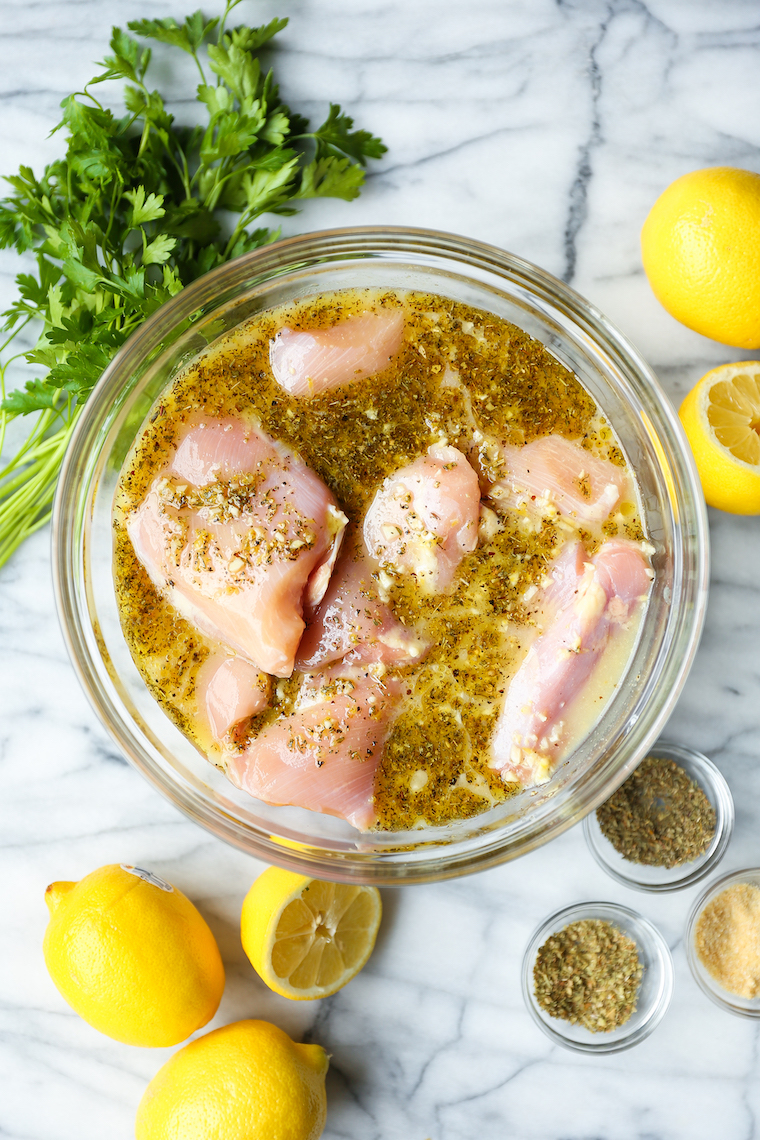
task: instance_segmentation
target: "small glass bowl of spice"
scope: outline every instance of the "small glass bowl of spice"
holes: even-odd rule
[[[693,975],[699,986],[716,1004],[737,1015],[752,1018],[760,1018],[760,867],[731,872],[712,883],[695,902],[687,921],[685,940],[687,958]]]
[[[659,892],[680,890],[701,880],[714,869],[726,851],[734,827],[734,804],[727,782],[715,765],[698,751],[661,740],[614,794],[584,821],[583,827],[589,849],[600,866],[618,882],[634,889]]]
[[[587,902],[562,909],[543,922],[530,940],[523,959],[522,980],[524,998],[534,1020],[552,1040],[579,1052],[612,1053],[628,1049],[645,1039],[662,1019],[670,1001],[673,985],[673,964],[668,946],[655,927],[635,911],[613,903]]]

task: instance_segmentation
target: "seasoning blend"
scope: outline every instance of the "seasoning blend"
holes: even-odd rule
[[[696,751],[674,744],[659,742],[613,796],[587,817],[583,825],[588,846],[598,863],[617,881],[635,889],[654,891],[670,891],[684,888],[704,878],[717,864],[725,852],[733,830],[734,808],[730,791],[721,773],[711,761]]]
[[[669,1004],[673,983],[673,966],[668,946],[656,928],[639,914],[618,904],[589,902],[567,907],[548,918],[535,932],[524,954],[522,975],[523,995],[534,1021],[553,1041],[580,1052],[608,1053],[624,1050],[644,1039],[660,1021]]]
[[[695,903],[687,924],[685,942],[688,960],[696,981],[707,995],[722,1007],[742,1016],[760,1018],[760,868],[750,868],[731,873],[714,882]]]
[[[760,993],[760,888],[749,883],[735,883],[724,890],[707,905],[697,920],[695,935],[697,952],[702,963],[720,985],[731,993],[747,999],[755,999]]]
[[[636,998],[643,971],[634,941],[611,923],[600,919],[584,919],[570,924],[549,938],[539,949],[533,971],[535,994],[539,1005],[551,1016],[582,1025],[591,1032],[608,1032],[626,1023],[636,1008]]]
[[[715,833],[716,813],[705,793],[696,781],[691,779],[674,760],[651,754],[645,758],[636,770],[611,798],[597,809],[597,818],[602,833],[625,859],[637,863],[670,868],[695,860],[707,850]]]

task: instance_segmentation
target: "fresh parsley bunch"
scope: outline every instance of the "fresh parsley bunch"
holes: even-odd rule
[[[207,21],[199,10],[179,24],[173,19],[131,21],[127,27],[138,36],[170,45],[193,56],[202,80],[196,91],[205,122],[191,128],[176,125],[161,94],[145,85],[152,51],[116,27],[102,69],[83,91],[64,99],[61,127],[68,133],[67,152],[38,178],[27,166],[8,179],[15,193],[0,203],[0,246],[35,253],[38,271],[17,276],[19,297],[3,315],[8,336],[2,352],[30,321],[42,320],[42,332],[34,350],[19,355],[46,371],[20,390],[5,394],[5,364],[1,366],[0,453],[9,421],[19,416],[37,414],[32,430],[12,460],[0,470],[0,566],[29,534],[49,520],[56,482],[65,450],[84,401],[115,352],[149,315],[192,280],[225,261],[277,239],[279,231],[248,228],[262,213],[293,214],[299,200],[317,197],[355,198],[361,190],[367,158],[379,158],[387,149],[377,137],[353,127],[353,120],[332,104],[324,124],[309,132],[308,121],[282,104],[271,71],[264,73],[257,55],[288,22],[277,18],[265,26],[226,28],[227,18],[241,0],[227,0],[224,16]],[[108,80],[126,80],[124,116],[115,117],[88,89]],[[219,219],[223,210],[234,215],[231,232],[224,233]]]

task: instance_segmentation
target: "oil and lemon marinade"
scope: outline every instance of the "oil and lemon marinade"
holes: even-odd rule
[[[530,603],[548,583],[547,571],[568,541],[580,539],[589,558],[611,536],[641,544],[644,536],[633,478],[612,431],[579,380],[531,336],[497,316],[430,293],[354,290],[320,296],[259,314],[220,340],[176,376],[153,410],[124,465],[114,503],[115,583],[123,631],[134,659],[150,691],[182,731],[213,762],[225,768],[225,754],[210,735],[195,692],[199,668],[219,647],[178,613],[155,586],[134,552],[125,520],[146,495],[186,425],[201,415],[210,422],[229,416],[248,421],[296,452],[333,494],[349,521],[343,544],[358,540],[363,518],[384,480],[443,442],[470,456],[483,479],[498,479],[500,460],[492,441],[518,446],[553,435],[573,441],[621,471],[628,493],[607,519],[579,524],[546,504],[490,502],[481,513],[477,549],[464,555],[452,584],[444,593],[420,590],[413,575],[380,571],[382,595],[396,617],[429,647],[420,661],[388,666],[402,693],[378,766],[374,789],[375,828],[393,830],[440,824],[478,814],[522,789],[490,766],[494,732],[509,684],[537,634],[536,610]],[[284,325],[294,331],[325,329],[365,312],[403,311],[404,340],[386,368],[375,375],[306,398],[290,395],[275,381],[270,364],[270,342]],[[639,626],[636,619],[607,655],[607,668],[597,670],[568,715],[572,744],[582,737],[598,717],[625,668]],[[269,707],[242,726],[235,744],[242,751],[264,728],[293,712],[304,677],[298,672],[273,682]],[[577,483],[580,495],[588,494],[585,473]]]

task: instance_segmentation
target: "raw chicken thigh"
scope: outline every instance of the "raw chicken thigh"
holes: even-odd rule
[[[448,445],[432,445],[424,457],[401,469],[385,480],[369,508],[364,520],[364,540],[370,555],[383,566],[414,575],[419,586],[426,594],[442,591],[450,584],[463,557],[477,547],[480,510],[480,490],[477,475],[462,452]]]
[[[229,735],[267,707],[271,696],[271,679],[243,658],[211,654],[202,665],[196,679],[195,693],[199,707],[206,717],[211,734],[218,743],[229,741]]]
[[[367,829],[375,822],[374,793],[376,770],[402,686],[397,679],[377,679],[371,667],[339,667],[309,679],[300,690],[297,710],[267,726],[241,753],[230,755],[227,774],[236,785],[268,803],[300,806],[344,818],[359,829]]]
[[[640,600],[647,596],[651,583],[651,571],[639,548],[635,544],[615,539],[604,543],[592,560],[587,560],[581,543],[574,543],[561,554],[544,602],[548,618],[544,631],[532,642],[525,659],[510,683],[494,737],[492,767],[500,769],[504,779],[528,786],[548,781],[564,743],[562,716],[590,676],[609,640],[616,636]]]
[[[626,470],[592,454],[581,446],[558,435],[547,435],[521,447],[502,444],[498,449],[506,471],[490,487],[489,496],[505,505],[527,498],[532,502],[540,501],[555,508],[560,514],[569,515],[581,522],[604,522],[623,498],[634,496]]]
[[[153,482],[145,500],[128,516],[126,526],[135,551],[156,586],[185,618],[205,634],[232,647],[266,673],[289,677],[305,624],[302,616],[304,603],[316,606],[325,592],[347,520],[326,486],[290,449],[270,439],[262,430],[233,417],[211,422],[193,422],[182,434],[171,463]]]
[[[356,543],[350,548],[344,549],[336,565],[326,594],[321,602],[307,618],[307,626],[296,656],[296,668],[305,671],[321,668],[352,653],[352,658],[388,664],[422,660],[426,646],[422,640],[395,618],[389,607],[380,601],[370,565]]]
[[[599,717],[603,674],[611,691],[632,655],[653,573],[645,555],[652,547],[609,535],[645,536],[637,488],[602,414],[574,376],[538,343],[498,316],[434,294],[366,288],[296,300],[250,318],[181,371],[126,463],[115,505],[115,562],[124,634],[151,689],[198,748],[240,789],[266,803],[328,813],[357,828],[417,828],[469,818],[525,787],[544,783]],[[555,433],[519,447],[503,442],[507,422],[513,440],[565,429],[621,465]],[[145,569],[161,600],[135,570],[134,555]],[[330,327],[313,328],[335,312],[343,317]],[[192,638],[177,612],[199,632]]]
[[[270,362],[275,379],[289,394],[297,396],[312,396],[382,371],[401,347],[405,319],[399,310],[386,310],[351,317],[329,328],[297,332],[285,327],[270,342]]]

